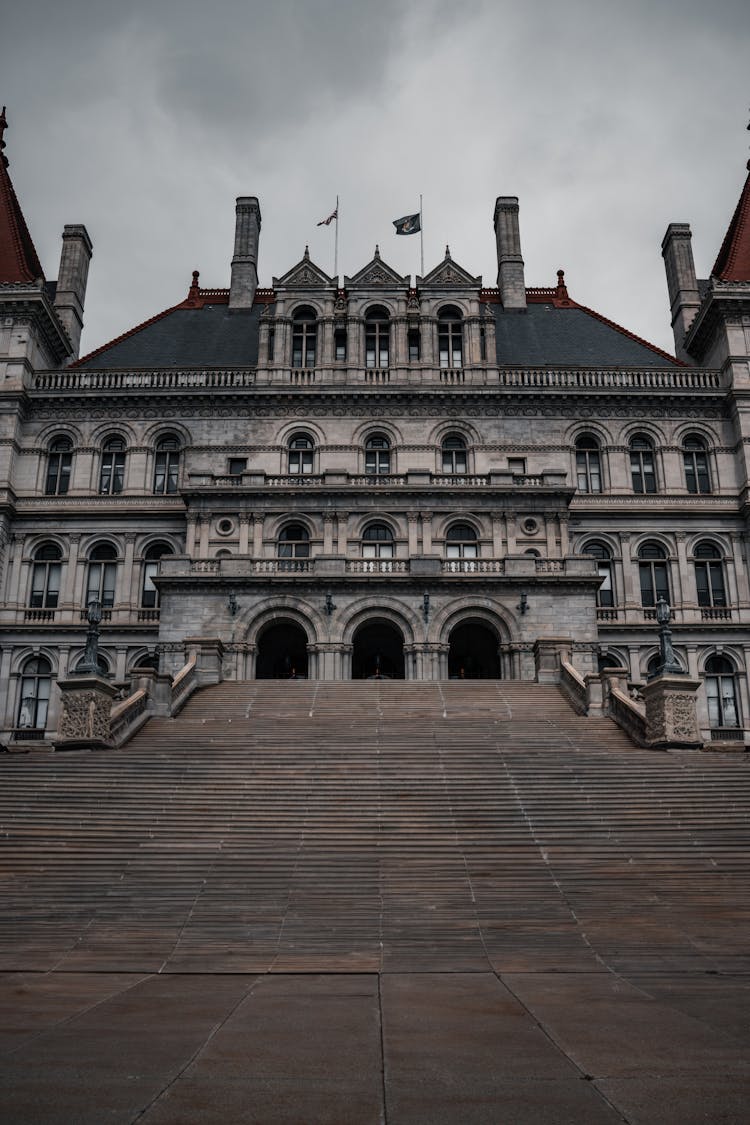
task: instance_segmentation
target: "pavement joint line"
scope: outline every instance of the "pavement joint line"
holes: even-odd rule
[[[222,1019],[218,1020],[205,1036],[188,1060],[178,1071],[146,1105],[131,1120],[129,1125],[133,1125],[144,1117],[150,1110],[172,1087],[186,1072],[190,1068],[206,1047],[231,1018],[237,1010],[252,994],[255,988],[260,984],[262,977],[256,976]]]
[[[598,1087],[597,1082],[606,1079],[607,1076],[595,1076],[587,1073],[570,1055],[541,1021],[537,1017],[520,996],[503,977],[502,972],[494,972],[495,976],[499,982],[513,997],[548,1041],[570,1064],[578,1073],[580,1079],[587,1082],[593,1087],[600,1098],[619,1118],[623,1125],[632,1125],[631,1121],[619,1107],[609,1099],[605,1093]]]

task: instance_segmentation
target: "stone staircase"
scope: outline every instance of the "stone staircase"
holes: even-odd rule
[[[646,955],[711,960],[705,933],[746,913],[748,861],[746,852],[750,779],[744,758],[649,752],[635,748],[611,721],[577,716],[555,687],[519,682],[261,681],[222,684],[195,694],[177,719],[153,719],[122,751],[5,757],[0,763],[0,827],[5,855],[0,886],[0,969],[217,972],[589,970]],[[721,918],[712,910],[721,895]]]

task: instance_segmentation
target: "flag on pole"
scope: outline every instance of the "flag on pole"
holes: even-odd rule
[[[420,213],[415,213],[393,221],[393,225],[395,226],[397,235],[409,235],[420,232],[421,228]]]
[[[324,225],[328,226],[332,222],[338,219],[338,203],[333,212],[326,218],[320,221],[315,225],[319,226]]]

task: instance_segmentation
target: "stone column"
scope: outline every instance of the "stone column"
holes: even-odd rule
[[[239,533],[238,554],[247,556],[249,553],[249,527],[251,515],[247,513],[241,513],[239,517]]]
[[[674,568],[671,568],[670,577],[675,584],[674,595],[674,602],[684,607],[696,607],[695,597],[688,599],[686,595],[692,590],[692,583],[686,581],[688,573],[688,565],[686,545],[686,535],[684,531],[679,531],[675,534],[677,550],[677,575],[674,574]]]
[[[421,512],[422,528],[422,550],[425,555],[432,552],[432,512]]]
[[[408,551],[410,558],[418,553],[418,513],[414,511],[407,512],[408,526]]]
[[[492,542],[493,558],[499,559],[503,557],[503,513],[499,511],[493,511],[491,514],[492,530]]]
[[[209,553],[209,543],[210,517],[203,515],[200,521],[200,534],[199,557],[203,558],[207,558]]]
[[[323,520],[323,528],[324,532],[323,539],[323,554],[328,555],[333,554],[333,518],[332,514],[325,514]]]
[[[336,512],[337,522],[337,551],[339,555],[344,556],[348,555],[348,523],[349,513],[342,511]]]
[[[507,511],[506,516],[507,546],[507,553],[511,555],[517,553],[516,534],[516,512]]]
[[[80,543],[80,534],[72,534],[69,539],[68,564],[65,573],[61,591],[60,609],[69,609],[79,606],[84,607],[85,596],[86,568],[86,560],[79,560],[82,562],[83,580],[80,586],[77,581],[77,573],[79,561],[78,550]]]
[[[263,554],[263,533],[264,521],[263,516],[256,513],[253,518],[253,556],[256,558],[261,558]]]
[[[126,533],[124,537],[125,546],[119,587],[120,595],[119,603],[131,608],[137,602],[137,591],[136,587],[137,577],[134,562],[135,533]]]

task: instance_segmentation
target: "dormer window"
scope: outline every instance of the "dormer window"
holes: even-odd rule
[[[438,324],[439,362],[440,369],[460,369],[463,365],[462,342],[462,319],[459,310],[451,306],[444,309],[439,313]]]
[[[292,368],[314,368],[316,361],[317,339],[317,321],[315,313],[310,307],[304,307],[296,311],[293,318],[292,351]]]
[[[382,306],[368,310],[365,320],[365,331],[366,353],[365,363],[366,367],[371,369],[378,368],[383,369],[389,366],[390,323],[387,311]]]

